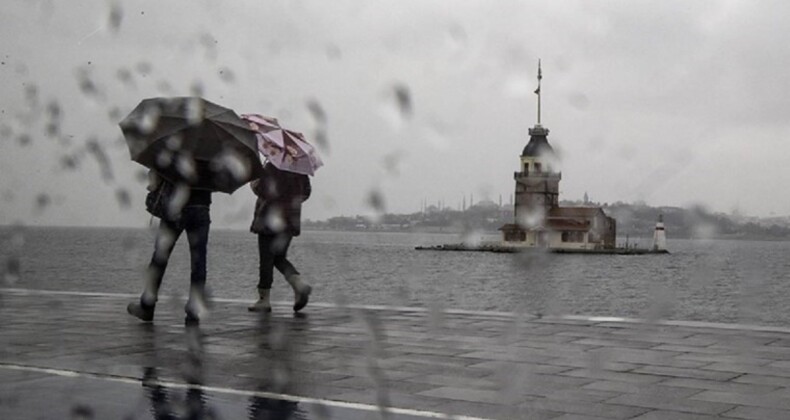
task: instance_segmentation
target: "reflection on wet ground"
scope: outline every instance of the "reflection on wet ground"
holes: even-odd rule
[[[163,385],[155,380],[155,369],[146,369],[145,378],[139,382],[94,377],[62,376],[49,373],[11,370],[0,367],[0,419],[116,419],[189,420],[230,419],[268,420],[317,420],[340,419],[356,420],[381,418],[378,413],[346,407],[329,406],[316,402],[294,401],[210,390],[206,391],[200,387]],[[391,414],[388,418],[395,420],[425,419],[427,417],[396,414]]]
[[[133,297],[107,294],[0,289],[0,418],[152,419],[394,419],[452,418],[456,420],[494,419],[639,418],[755,418],[790,418],[790,329],[676,321],[640,322],[615,318],[541,317],[518,314],[450,310],[439,313],[417,308],[377,307],[343,307],[312,302],[303,315],[295,318],[289,304],[275,304],[272,315],[260,317],[245,310],[247,302],[216,298],[209,318],[199,326],[183,326],[183,305],[176,300],[161,299],[153,324],[143,324],[125,313],[125,304]]]

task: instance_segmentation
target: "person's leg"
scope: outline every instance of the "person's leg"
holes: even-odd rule
[[[158,298],[158,293],[161,286],[171,253],[183,229],[178,223],[162,220],[160,223],[155,242],[154,253],[147,269],[145,287],[141,300],[147,304],[155,304]]]
[[[191,269],[189,298],[186,306],[187,316],[188,320],[197,321],[200,319],[200,315],[205,312],[205,289],[207,269],[207,248],[210,226],[209,207],[188,207],[183,210],[184,223],[190,248]]]
[[[274,267],[287,278],[295,275],[299,275],[299,273],[293,265],[287,258],[287,253],[293,237],[290,234],[283,233],[276,235],[270,245],[271,252],[273,256],[273,263]]]
[[[247,309],[254,312],[271,312],[270,297],[270,291],[273,280],[274,261],[275,257],[272,251],[272,243],[275,237],[272,235],[258,234],[259,268],[259,281],[257,287],[259,299]]]
[[[140,298],[139,303],[132,303],[127,306],[127,310],[130,314],[139,318],[144,321],[151,321],[153,318],[154,308],[158,299],[158,294],[169,259],[176,242],[182,230],[181,226],[177,223],[164,220],[161,219],[155,240],[154,251],[152,258],[147,269],[144,281],[144,290]]]
[[[286,280],[291,286],[294,292],[294,300],[293,311],[299,311],[307,305],[312,288],[309,284],[305,283],[301,278],[300,274],[293,265],[287,258],[287,252],[291,243],[293,236],[287,233],[282,233],[276,237],[272,244],[272,252],[274,255],[274,264],[280,272],[284,275]]]

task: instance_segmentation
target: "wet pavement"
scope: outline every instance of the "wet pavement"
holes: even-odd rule
[[[617,319],[570,317],[542,318],[526,315],[464,311],[437,312],[414,308],[376,307],[349,307],[312,303],[302,316],[293,316],[288,303],[276,304],[271,315],[262,317],[246,311],[246,302],[216,299],[209,319],[194,327],[183,326],[183,302],[161,300],[153,324],[143,324],[124,313],[131,296],[120,295],[0,289],[0,418],[247,419],[421,419],[432,418],[501,419],[790,419],[790,329],[687,322],[645,323]]]

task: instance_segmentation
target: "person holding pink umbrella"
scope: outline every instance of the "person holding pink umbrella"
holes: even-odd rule
[[[311,196],[311,186],[309,178],[322,163],[310,144],[306,142],[301,134],[281,128],[276,119],[255,114],[241,115],[257,133],[259,151],[263,162],[263,175],[251,183],[251,188],[257,197],[252,224],[250,230],[258,235],[259,265],[258,300],[248,308],[251,312],[271,312],[270,296],[274,267],[283,275],[294,291],[294,302],[293,309],[296,313],[307,305],[312,288],[307,282],[303,281],[299,272],[287,258],[287,252],[293,238],[301,234],[301,204]]]

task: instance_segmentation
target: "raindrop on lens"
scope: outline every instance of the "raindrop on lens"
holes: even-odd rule
[[[29,145],[32,141],[32,140],[31,136],[25,133],[19,135],[17,139],[20,146],[25,146]]]
[[[192,98],[186,102],[186,106],[185,115],[189,124],[194,125],[200,124],[204,118],[204,114],[203,101],[198,98]]]
[[[48,207],[51,202],[51,198],[48,194],[42,193],[36,197],[36,208],[38,211],[42,211],[46,209],[46,207]]]
[[[398,84],[393,87],[396,100],[400,112],[404,119],[410,118],[412,114],[412,100],[410,91],[406,85]]]
[[[219,76],[222,81],[228,83],[233,83],[235,80],[235,76],[233,72],[228,68],[224,67],[219,70]]]
[[[110,7],[110,11],[108,19],[110,28],[112,32],[117,33],[120,29],[123,18],[123,11],[121,5],[117,2],[113,2]]]
[[[129,192],[123,188],[119,188],[116,192],[116,198],[121,208],[126,209],[131,206],[131,200]]]
[[[157,127],[160,115],[160,110],[158,106],[148,106],[144,111],[141,118],[137,122],[137,127],[140,132],[144,134],[148,134],[154,131]]]

